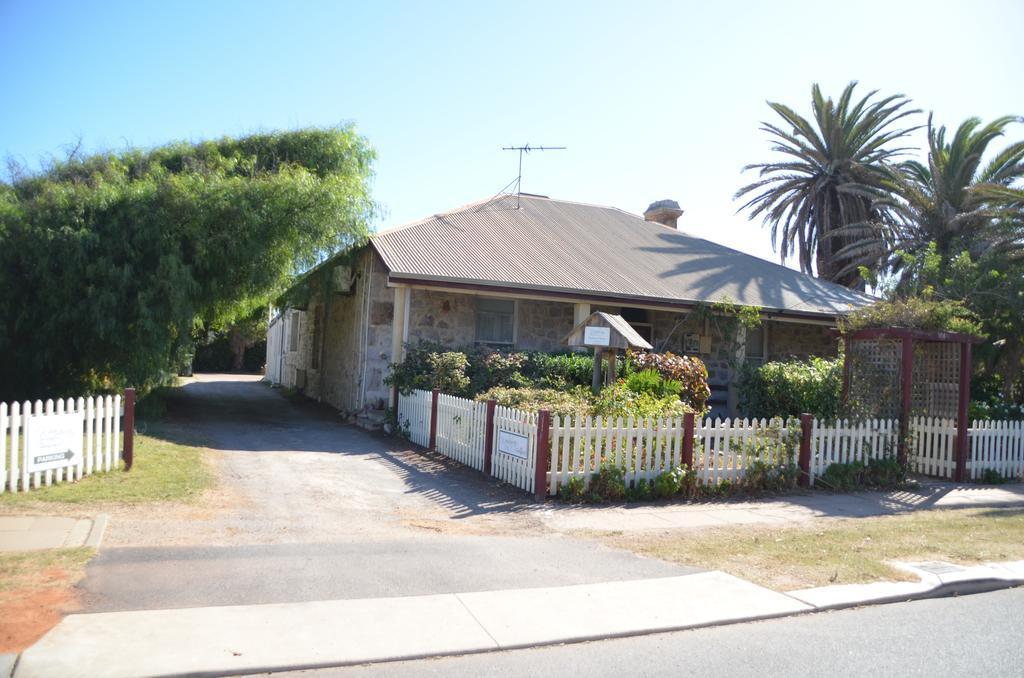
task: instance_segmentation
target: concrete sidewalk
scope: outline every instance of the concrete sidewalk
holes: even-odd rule
[[[87,546],[98,548],[108,521],[107,514],[101,514],[93,518],[76,518],[49,516],[0,516],[0,552],[26,551]]]
[[[873,517],[933,509],[992,507],[1024,507],[1024,483],[998,486],[963,485],[939,482],[925,482],[918,489],[887,492],[865,492],[837,494],[818,492],[768,500],[653,505],[585,507],[580,506],[548,508],[542,519],[550,529],[566,532],[577,530],[622,531],[638,531],[719,527],[748,524],[781,525],[796,525],[823,518]]]
[[[812,610],[810,605],[717,571],[683,576],[574,586],[404,597],[70,615],[21,656],[15,674],[19,678],[51,676],[149,676],[230,674],[341,665],[486,651],[688,628],[718,623],[780,616]]]

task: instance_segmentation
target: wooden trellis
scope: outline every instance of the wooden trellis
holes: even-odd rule
[[[844,335],[846,357],[844,367],[844,401],[862,416],[875,417],[899,417],[901,430],[900,441],[901,457],[905,458],[909,423],[914,415],[956,419],[959,431],[967,432],[970,386],[972,345],[982,340],[978,337],[965,334],[897,328],[872,328],[859,330]],[[956,442],[956,481],[964,481],[969,449],[966,435],[959,435]]]

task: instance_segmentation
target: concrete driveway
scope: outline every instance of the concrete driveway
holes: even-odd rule
[[[210,448],[220,485],[196,504],[157,506],[114,512],[102,552],[90,565],[82,587],[85,612],[397,596],[579,584],[679,575],[695,571],[565,536],[545,526],[542,509],[521,492],[502,487],[477,472],[427,456],[394,439],[345,425],[333,411],[304,400],[290,400],[252,376],[202,375],[189,381],[168,403],[169,425],[159,435],[199,439]]]

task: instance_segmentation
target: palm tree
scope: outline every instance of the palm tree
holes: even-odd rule
[[[885,222],[860,231],[854,226],[846,233],[852,240],[840,254],[851,260],[877,249],[879,238],[883,244],[882,268],[894,272],[900,271],[905,254],[919,254],[932,247],[944,265],[965,251],[975,260],[987,255],[999,254],[1014,258],[1024,257],[1024,192],[1018,184],[1024,177],[1024,141],[1011,144],[983,165],[982,160],[990,144],[1003,135],[1008,126],[1023,119],[1011,116],[1001,117],[985,125],[976,117],[963,121],[949,141],[945,126],[935,129],[929,115],[927,164],[913,161],[902,162],[884,183],[891,193],[876,203],[876,208],[887,216]]]
[[[744,170],[758,170],[759,180],[741,188],[734,197],[748,199],[739,210],[751,209],[750,218],[761,216],[765,224],[771,226],[772,244],[779,251],[783,262],[796,251],[802,271],[851,287],[863,287],[859,273],[835,256],[847,243],[835,235],[836,230],[855,224],[875,223],[879,216],[875,204],[882,195],[888,163],[909,149],[891,144],[917,128],[899,128],[896,122],[920,111],[908,109],[909,99],[899,94],[872,101],[878,91],[872,91],[855,103],[851,103],[857,82],[850,82],[836,101],[824,98],[817,83],[812,88],[813,123],[781,103],[767,102],[786,124],[782,127],[764,122],[761,129],[770,135],[774,150],[787,156],[783,161],[748,165]]]

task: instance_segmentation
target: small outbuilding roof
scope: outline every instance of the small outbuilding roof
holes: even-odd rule
[[[632,303],[677,306],[728,301],[784,314],[833,318],[875,301],[872,297],[640,217],[615,208],[522,195],[482,201],[375,235],[370,242],[388,267],[393,282],[508,292],[521,291],[550,296],[558,295],[624,305]]]
[[[586,327],[608,327],[613,332],[607,345],[611,348],[637,348],[645,350],[653,350],[653,346],[639,335],[635,330],[621,315],[611,314],[603,312],[594,312],[571,331],[563,341],[570,346],[586,346],[585,331]]]

